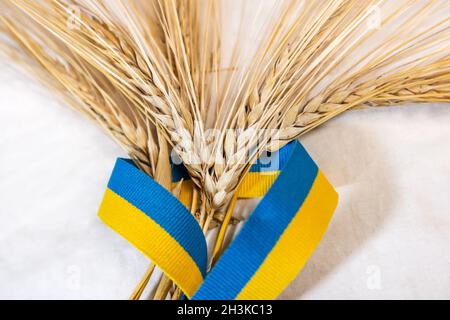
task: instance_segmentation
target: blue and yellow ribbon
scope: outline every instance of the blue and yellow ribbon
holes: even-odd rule
[[[293,142],[278,152],[270,155],[268,161],[256,163],[244,179],[238,191],[238,198],[263,197],[241,231],[205,279],[207,260],[206,241],[198,224],[186,208],[174,197],[128,161],[119,159],[114,170],[99,214],[103,221],[133,244],[163,270],[183,291],[187,297],[194,299],[275,299],[300,271],[320,241],[327,227],[337,203],[337,194],[299,142]],[[186,178],[184,173],[174,171],[174,181]]]
[[[130,160],[118,159],[99,211],[99,216],[103,222],[125,238],[163,270],[169,277],[175,281],[188,296],[192,296],[201,284],[206,273],[207,259],[207,250],[206,241],[201,229],[197,222],[187,209],[174,197],[170,193],[148,176],[134,166]]]

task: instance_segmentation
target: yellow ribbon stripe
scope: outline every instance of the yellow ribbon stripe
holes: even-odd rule
[[[204,280],[197,266],[189,254],[180,246],[178,242],[159,225],[130,203],[109,189],[107,189],[99,211],[99,216],[103,222],[126,239],[146,256],[151,258],[155,264],[161,267],[166,275],[177,283],[188,297],[192,296]]]
[[[278,242],[259,269],[239,294],[237,300],[254,300],[258,299],[265,300],[275,299],[288,285],[298,274],[317,246],[326,230],[338,201],[338,195],[322,173],[319,172],[310,193],[301,208],[280,238]]]
[[[238,190],[238,198],[241,199],[260,198],[264,196],[277,178],[280,172],[276,171],[277,172],[248,172],[244,178]]]
[[[266,172],[262,173],[258,172],[248,172],[241,183],[239,188],[237,194],[238,199],[247,199],[260,198],[264,196],[270,188],[278,176],[280,172],[278,170],[274,172]],[[187,203],[190,203],[192,196],[192,192],[194,184],[191,180],[187,179],[182,182],[180,195],[178,198],[180,202],[187,206]],[[180,182],[171,183],[173,190]]]

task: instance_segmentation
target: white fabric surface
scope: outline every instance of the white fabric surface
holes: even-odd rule
[[[373,110],[352,111],[305,136],[302,141],[318,164],[336,187],[340,195],[340,203],[326,236],[301,274],[280,297],[289,299],[446,298],[450,298],[450,105],[421,105]],[[125,155],[106,135],[76,113],[57,103],[53,96],[10,67],[4,62],[0,69],[0,298],[63,299],[126,299],[147,267],[147,260],[129,244],[102,224],[96,213],[116,157]]]

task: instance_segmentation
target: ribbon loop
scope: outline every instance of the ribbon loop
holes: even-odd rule
[[[161,268],[183,291],[188,298],[196,299],[275,299],[300,271],[320,241],[330,221],[338,199],[336,192],[301,145],[296,140],[277,152],[269,155],[264,162],[258,161],[251,169],[238,191],[238,198],[263,197],[243,228],[205,279],[207,262],[207,248],[205,238],[198,224],[189,211],[173,196],[149,177],[135,167],[130,161],[118,159],[99,213],[102,220],[114,230],[123,236]],[[175,170],[173,175],[175,183],[179,178],[188,178],[184,172]]]
[[[280,174],[256,208],[242,229],[205,280],[193,299],[233,300],[238,299],[275,299],[295,277],[301,269],[317,245],[326,229],[337,202],[337,194],[319,170],[304,148],[298,143],[291,143],[286,148],[289,160],[284,163]]]
[[[118,158],[101,206],[99,211],[99,215],[103,222],[125,238],[163,270],[188,296],[192,296],[201,284],[206,273],[207,259],[207,248],[205,238],[197,222],[187,209],[171,194],[147,175],[134,166],[131,161]]]

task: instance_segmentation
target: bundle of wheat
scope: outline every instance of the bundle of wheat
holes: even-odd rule
[[[347,110],[354,108],[396,105],[405,102],[450,102],[450,26],[448,1],[316,0],[306,2],[293,0],[256,3],[210,0],[118,0],[114,1],[72,0],[4,0],[0,5],[0,30],[2,34],[2,51],[49,87],[70,105],[91,118],[125,149],[140,168],[175,195],[179,194],[182,181],[173,187],[171,182],[169,155],[174,154],[181,158],[195,186],[191,210],[205,233],[213,227],[219,229],[214,245],[213,261],[217,260],[223,250],[224,235],[232,219],[236,190],[253,162],[265,151],[275,151],[291,141]],[[167,277],[162,277],[154,293],[153,299],[165,299],[170,291],[175,300],[182,294]],[[136,299],[140,297],[154,269],[152,264],[131,298]],[[273,16],[269,20],[257,21],[258,10],[269,9]],[[227,24],[230,14],[241,20],[240,26]]]

